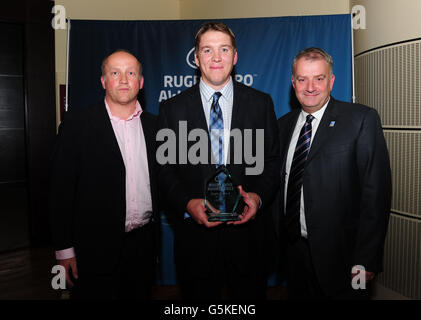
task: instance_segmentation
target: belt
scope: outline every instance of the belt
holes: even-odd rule
[[[302,242],[306,244],[307,245],[309,245],[309,243],[308,239],[301,236],[297,237],[296,237],[288,239],[289,244],[293,245],[294,244],[298,242]]]
[[[153,223],[154,222],[150,221],[143,225],[141,225],[133,229],[128,232],[125,233],[126,236],[130,236],[139,233],[141,231],[143,231],[150,228],[153,224]]]

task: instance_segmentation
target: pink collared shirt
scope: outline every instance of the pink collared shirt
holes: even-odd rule
[[[136,108],[133,114],[127,119],[122,119],[112,115],[109,107],[105,99],[105,104],[121,153],[125,165],[126,173],[126,212],[125,231],[128,232],[149,222],[152,215],[152,204],[146,145],[145,138],[143,132],[140,116],[143,111],[138,101],[136,103]],[[59,260],[71,258],[75,256],[74,248],[65,249],[56,252],[56,258]]]

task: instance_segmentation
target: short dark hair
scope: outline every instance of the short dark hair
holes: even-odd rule
[[[139,79],[142,75],[142,66],[139,60],[134,54],[129,51],[125,49],[119,49],[111,53],[104,58],[102,62],[101,67],[102,76],[105,76],[105,66],[109,57],[114,54],[116,53],[123,52],[132,55],[137,61],[139,65]]]
[[[237,49],[236,45],[235,36],[232,30],[225,24],[221,22],[208,22],[204,24],[203,24],[198,31],[195,37],[195,50],[196,54],[198,52],[201,38],[202,35],[208,31],[219,31],[224,33],[230,36],[232,45],[235,51]]]
[[[296,64],[299,59],[304,58],[307,60],[317,60],[322,59],[326,61],[328,63],[330,76],[331,75],[333,74],[333,60],[331,56],[325,51],[322,49],[315,47],[311,47],[300,51],[294,58],[292,65],[292,75],[294,75]]]

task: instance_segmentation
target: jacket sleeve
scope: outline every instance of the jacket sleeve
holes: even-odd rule
[[[177,147],[177,141],[170,141],[177,136],[171,134],[171,131],[175,129],[171,127],[168,122],[167,106],[164,101],[160,106],[158,121],[157,146],[157,161],[159,165],[158,178],[160,189],[160,194],[164,203],[163,207],[172,212],[177,214],[177,218],[182,219],[190,198],[185,190],[189,190],[183,184],[182,180],[179,176],[176,165],[167,162],[165,157],[163,157],[168,147]],[[171,159],[175,161],[177,159]]]
[[[265,120],[264,135],[264,167],[263,171],[257,180],[256,190],[250,190],[255,192],[260,196],[262,203],[262,209],[270,205],[274,199],[279,189],[280,183],[280,146],[278,128],[273,102],[270,96],[266,95],[265,109],[264,122]]]
[[[80,131],[78,131],[71,113],[67,113],[60,126],[52,158],[50,177],[50,199],[49,203],[50,211],[50,222],[53,244],[56,250],[66,249],[74,246],[73,239],[73,218],[74,198],[77,182],[77,175],[79,136]]]
[[[391,184],[391,172],[388,152],[381,125],[380,119],[375,109],[371,109],[366,113],[357,142],[357,162],[361,194],[359,224],[356,245],[354,253],[354,265],[362,265],[367,271],[376,272],[381,272],[383,263],[383,250],[388,224],[390,214],[392,189]]]

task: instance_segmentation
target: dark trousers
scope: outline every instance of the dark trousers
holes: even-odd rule
[[[288,298],[291,300],[333,300],[337,299],[352,300],[365,300],[369,298],[369,294],[371,287],[369,282],[366,290],[354,290],[351,285],[350,281],[349,287],[334,296],[328,296],[322,289],[316,274],[312,260],[312,255],[308,241],[304,238],[301,238],[293,243],[289,243],[287,249],[287,267],[288,275],[287,284]]]
[[[185,228],[176,234],[175,245],[175,251],[177,278],[183,298],[189,300],[221,300],[226,299],[249,300],[258,300],[265,299],[267,284],[267,275],[263,253],[258,253],[257,245],[243,234],[239,226],[235,227],[222,225],[212,229],[206,229],[192,221],[185,221]]]
[[[212,273],[206,277],[194,276],[188,274],[182,271],[178,271],[178,278],[183,298],[187,300],[261,300],[265,299],[267,284],[267,279],[264,274],[259,272],[242,275],[236,273],[234,268],[223,268],[224,274],[217,272]]]
[[[154,239],[153,224],[149,224],[125,234],[124,243],[121,249],[120,259],[114,271],[110,274],[100,274],[101,264],[109,262],[107,261],[98,261],[98,272],[92,272],[86,273],[83,269],[79,271],[79,277],[71,291],[71,299],[141,299],[143,300],[151,298],[151,290],[154,279],[155,270],[154,265]]]

